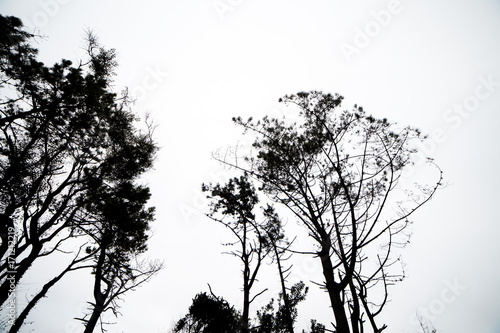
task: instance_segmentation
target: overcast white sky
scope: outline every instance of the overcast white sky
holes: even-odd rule
[[[361,104],[368,113],[418,127],[431,135],[431,144],[422,148],[443,168],[447,185],[415,218],[412,242],[403,252],[408,278],[390,291],[392,300],[384,315],[388,333],[417,332],[412,319],[418,309],[432,320],[439,333],[499,333],[500,272],[498,260],[500,252],[498,206],[500,182],[498,175],[500,126],[500,0],[457,1],[403,0],[398,1],[252,0],[131,1],[127,0],[1,0],[0,13],[21,17],[29,28],[36,29],[48,39],[39,41],[40,57],[49,63],[65,58],[77,61],[83,54],[84,29],[94,29],[104,46],[117,49],[119,65],[116,80],[117,91],[126,86],[139,98],[135,108],[139,113],[150,112],[159,125],[156,135],[162,148],[155,169],[146,177],[153,193],[152,205],[157,206],[157,220],[153,227],[155,234],[150,243],[150,256],[165,259],[166,268],[149,284],[126,296],[118,324],[110,327],[110,332],[166,332],[187,310],[195,293],[207,290],[207,283],[237,307],[241,304],[238,260],[221,255],[220,241],[229,240],[224,230],[201,214],[206,208],[199,190],[202,182],[224,181],[227,175],[211,158],[211,152],[240,139],[240,130],[231,124],[231,116],[256,117],[287,114],[277,102],[282,95],[314,89],[345,95],[344,108],[351,108],[354,103]],[[81,325],[72,320],[91,297],[88,280],[67,276],[66,281],[44,299],[29,319],[35,322],[23,332],[81,332]],[[328,324],[332,320],[326,295],[311,285],[311,295],[300,307],[299,328],[306,328],[311,317]],[[320,264],[308,258],[297,258],[292,283],[300,279],[321,281]],[[25,282],[26,287],[36,288],[37,282],[51,273],[52,264],[36,266]],[[268,291],[262,299],[263,303],[277,295]],[[270,279],[275,278],[272,267],[267,267]]]

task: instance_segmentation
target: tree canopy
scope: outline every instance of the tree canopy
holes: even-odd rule
[[[25,31],[19,18],[0,16],[0,159],[0,258],[0,305],[6,306],[12,289],[39,258],[58,253],[65,253],[71,258],[71,264],[62,272],[54,272],[55,277],[42,288],[42,295],[66,273],[78,269],[92,268],[95,280],[93,309],[99,308],[97,319],[106,308],[117,308],[111,302],[138,283],[137,276],[151,275],[161,267],[159,262],[144,270],[133,262],[147,249],[149,224],[154,220],[154,209],[146,207],[150,196],[149,188],[138,183],[139,178],[152,167],[157,148],[149,125],[145,130],[138,130],[128,95],[115,93],[112,88],[116,58],[114,49],[108,50],[101,46],[94,35],[89,33],[87,41],[87,59],[74,66],[70,60],[63,59],[50,67],[37,60],[37,49],[32,46],[36,36]],[[28,313],[23,312],[22,316],[9,320],[12,332],[17,331]],[[33,297],[25,310],[31,309],[41,297],[39,293]],[[96,322],[85,321],[88,332],[93,331]],[[79,251],[71,251],[75,244],[79,244]]]
[[[226,301],[222,298],[213,296],[206,293],[198,293],[195,297],[187,315],[178,321],[175,326],[173,332],[178,333],[216,333],[233,333],[238,331],[240,327],[240,314]]]

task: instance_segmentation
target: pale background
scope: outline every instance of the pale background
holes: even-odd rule
[[[500,182],[498,176],[500,126],[500,1],[487,0],[469,1],[362,1],[290,0],[192,0],[188,1],[72,0],[1,0],[0,13],[21,17],[29,29],[47,37],[37,41],[41,59],[49,64],[64,58],[76,61],[83,56],[85,29],[92,29],[106,47],[117,49],[119,65],[115,82],[117,92],[127,86],[138,99],[135,109],[140,115],[149,111],[159,125],[155,135],[161,148],[155,168],[144,179],[151,187],[157,214],[149,256],[165,259],[165,269],[148,284],[125,296],[118,324],[109,327],[110,332],[167,332],[187,310],[196,292],[208,291],[207,283],[238,308],[241,302],[239,268],[237,259],[221,255],[221,242],[228,240],[229,233],[202,215],[208,210],[200,190],[200,183],[224,181],[229,175],[210,157],[213,151],[241,140],[240,129],[232,125],[231,116],[283,116],[287,113],[277,101],[282,95],[315,89],[345,95],[344,108],[351,108],[354,103],[361,104],[368,113],[418,127],[431,135],[430,143],[422,148],[426,154],[433,157],[443,170],[447,185],[414,219],[412,243],[403,252],[407,270],[407,279],[390,290],[392,299],[384,314],[388,333],[418,332],[414,317],[417,310],[427,315],[440,333],[500,333],[500,271],[497,260],[500,253],[498,206]],[[67,276],[39,305],[27,320],[34,322],[22,332],[82,332],[82,326],[71,318],[82,315],[86,300],[91,300],[90,278],[86,275]],[[315,260],[297,257],[291,283],[303,278],[311,287],[310,296],[300,305],[297,329],[307,328],[312,317],[328,325],[332,317],[326,294],[307,281],[321,281],[321,269]],[[36,289],[58,264],[48,261],[34,267],[19,289],[18,300],[23,301],[22,292]],[[266,266],[268,278],[261,280],[260,288],[275,278],[274,267]],[[276,295],[275,290],[263,295],[261,305]]]

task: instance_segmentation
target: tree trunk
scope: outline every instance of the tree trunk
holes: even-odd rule
[[[248,293],[245,293],[244,298],[244,305],[241,320],[241,332],[244,333],[248,333],[249,329],[248,327],[249,315],[249,300]]]
[[[105,242],[101,244],[100,254],[97,262],[95,267],[94,288],[94,298],[95,302],[93,310],[91,316],[86,324],[84,333],[92,333],[98,321],[100,316],[104,310],[104,305],[110,291],[110,287],[109,284],[105,293],[101,292],[101,283],[103,279],[103,275],[102,268],[106,255],[106,244]]]
[[[326,284],[326,288],[329,295],[330,300],[336,323],[336,333],[350,333],[349,325],[345,310],[344,304],[341,298],[341,294],[342,290],[338,288],[338,284],[334,281],[334,273],[332,264],[330,256],[328,255],[328,251],[323,251],[319,254],[323,269],[323,274],[325,278]]]
[[[8,249],[9,228],[14,228],[13,220],[11,218],[4,214],[0,214],[0,236],[1,240],[0,251],[0,259],[2,259],[6,253]]]
[[[360,310],[359,299],[358,301],[356,290],[353,282],[352,279],[349,283],[350,290],[352,297],[353,307],[352,305],[351,321],[352,329],[353,333],[360,333],[359,329],[362,324],[360,316]]]
[[[283,272],[281,265],[281,261],[279,255],[276,244],[274,243],[273,242],[273,246],[277,262],[279,273],[282,291],[283,297],[284,306],[286,311],[285,312],[287,324],[287,328],[289,333],[294,333],[293,320],[291,314],[291,308],[285,284],[285,280]]]
[[[243,278],[243,291],[244,297],[243,304],[243,308],[241,320],[241,333],[248,333],[249,331],[248,324],[249,320],[250,290],[250,262],[249,255],[246,249],[247,243],[247,225],[246,220],[243,225],[243,232],[242,253],[242,258],[244,263]]]
[[[241,320],[241,332],[244,333],[248,333],[249,331],[248,325],[249,319],[249,309],[250,301],[249,296],[250,298],[249,277],[249,269],[247,265],[245,265],[244,272],[244,279],[243,294],[244,292],[243,308]]]
[[[95,327],[96,326],[100,316],[102,313],[104,309],[103,305],[97,304],[96,302],[96,305],[95,305],[91,316],[87,322],[84,332],[85,333],[91,333],[94,331]]]

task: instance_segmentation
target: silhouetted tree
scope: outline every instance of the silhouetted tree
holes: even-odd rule
[[[88,192],[86,211],[92,212],[93,216],[86,215],[87,222],[93,227],[84,229],[94,240],[97,247],[93,266],[94,284],[93,295],[94,301],[90,302],[92,311],[89,318],[82,318],[86,326],[85,333],[92,333],[104,311],[111,310],[117,317],[118,301],[121,295],[147,281],[162,268],[162,264],[158,262],[140,261],[137,256],[146,250],[147,232],[150,223],[153,219],[153,208],[144,208],[150,196],[148,188],[127,182],[118,181],[116,185],[111,187],[109,183],[102,183],[95,189]],[[101,319],[101,327],[104,322]]]
[[[222,298],[204,293],[198,293],[195,297],[187,315],[177,322],[173,330],[174,333],[233,333],[239,331],[241,322],[240,315],[229,303]]]
[[[245,333],[249,332],[249,313],[250,305],[256,297],[263,293],[267,288],[251,297],[251,290],[257,278],[257,275],[264,259],[269,252],[263,241],[264,236],[259,226],[255,219],[254,208],[258,202],[258,198],[255,189],[245,175],[238,178],[233,178],[225,185],[202,185],[202,190],[209,193],[208,197],[212,199],[211,206],[210,218],[222,224],[230,230],[236,238],[236,242],[227,244],[228,245],[238,245],[239,249],[228,252],[241,260],[243,264],[243,309],[241,317],[241,332]]]
[[[399,187],[401,176],[406,167],[412,164],[412,155],[417,152],[414,142],[423,138],[419,130],[410,127],[402,128],[384,119],[377,119],[366,114],[361,107],[354,106],[353,111],[338,111],[343,97],[314,91],[283,97],[280,101],[298,108],[298,122],[289,125],[283,120],[265,117],[260,121],[234,119],[235,123],[257,136],[253,145],[258,154],[252,156],[237,156],[235,161],[228,160],[226,156],[216,157],[222,162],[242,170],[260,182],[260,188],[271,200],[288,208],[302,224],[316,245],[315,254],[321,262],[325,281],[323,286],[328,293],[334,316],[337,333],[362,332],[365,321],[369,322],[374,332],[379,332],[387,326],[375,323],[375,318],[382,310],[388,298],[387,287],[405,274],[390,271],[399,260],[394,254],[394,246],[407,243],[407,236],[404,232],[409,223],[408,217],[431,198],[440,184],[441,178],[431,187],[419,186],[404,193]],[[374,292],[369,298],[368,292],[374,287],[380,287],[380,292]]]
[[[68,59],[48,67],[37,60],[37,50],[29,44],[35,36],[24,31],[19,18],[0,16],[0,127],[0,305],[5,304],[11,291],[37,259],[57,252],[62,253],[67,240],[89,243],[89,252],[81,256],[74,256],[69,265],[60,272],[55,272],[54,276],[28,304],[27,311],[65,274],[81,267],[94,267],[95,278],[107,285],[101,293],[106,295],[105,300],[109,301],[111,295],[120,295],[157,268],[157,264],[141,268],[133,264],[137,254],[143,252],[146,246],[148,223],[152,221],[153,210],[145,208],[150,190],[136,184],[137,179],[152,166],[157,148],[152,138],[151,127],[144,131],[137,130],[134,125],[136,118],[129,109],[130,105],[126,94],[119,96],[110,90],[116,64],[114,50],[107,50],[100,46],[92,34],[88,35],[88,60],[75,67]],[[19,321],[23,321],[28,312],[23,311]]]
[[[317,321],[313,319],[312,321],[311,319],[311,325],[310,330],[312,330],[308,333],[323,333],[327,332],[325,325],[321,324],[322,323],[317,323]],[[304,329],[303,332],[304,333],[305,333]]]
[[[288,333],[291,329],[293,333],[293,326],[298,314],[297,307],[298,303],[304,300],[307,294],[309,288],[301,281],[292,286],[286,293],[280,292],[277,303],[278,307],[277,311],[274,311],[274,299],[273,299],[257,313],[258,326],[252,330],[252,333]],[[287,303],[283,302],[286,296]]]
[[[264,215],[266,218],[264,223],[260,226],[264,231],[265,236],[263,239],[264,244],[271,248],[271,257],[276,263],[280,280],[281,291],[280,295],[280,299],[283,303],[280,307],[280,326],[286,328],[285,332],[292,333],[294,332],[294,323],[295,319],[294,315],[294,311],[296,312],[295,306],[289,299],[289,290],[286,286],[286,281],[292,267],[291,265],[287,267],[283,267],[283,262],[287,260],[291,257],[291,254],[286,252],[291,245],[285,238],[282,222],[275,210],[274,207],[268,204],[266,208],[263,211]],[[292,295],[295,289],[297,285],[296,285],[291,288]],[[307,287],[304,293],[304,297],[307,292]]]

